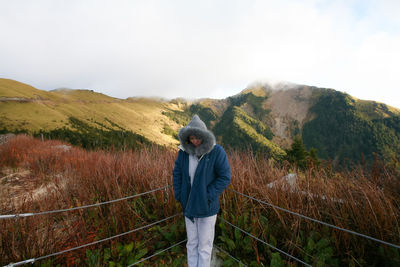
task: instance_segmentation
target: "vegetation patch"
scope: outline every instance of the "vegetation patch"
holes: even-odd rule
[[[214,128],[216,136],[220,138],[224,146],[244,150],[250,149],[254,151],[263,151],[275,159],[282,159],[285,153],[281,148],[270,140],[273,136],[271,130],[266,125],[251,117],[240,108],[236,106],[232,106],[226,111],[219,122]]]
[[[179,140],[177,131],[176,131],[173,129],[167,124],[165,124],[163,128],[163,133],[171,136],[177,140]]]
[[[101,123],[94,122],[102,128],[94,127],[83,121],[73,117],[69,117],[69,124],[70,128],[64,127],[46,131],[41,130],[33,134],[34,136],[49,139],[56,139],[65,141],[77,146],[79,146],[88,149],[109,149],[111,148],[119,150],[134,149],[144,146],[150,146],[154,144],[146,138],[131,131],[123,130],[115,130],[114,128],[108,127]],[[120,129],[123,128],[119,126]]]
[[[200,104],[194,104],[189,107],[189,113],[192,117],[195,113],[196,114],[202,119],[202,121],[206,124],[207,128],[211,128],[212,122],[216,121],[218,117],[210,107],[206,107]]]
[[[337,165],[344,166],[348,166],[361,162],[366,162],[370,165],[376,156],[388,162],[392,161],[394,157],[400,155],[400,116],[394,115],[390,117],[382,116],[377,116],[381,113],[376,113],[373,120],[368,119],[362,115],[355,104],[355,100],[349,96],[340,92],[331,90],[324,94],[319,96],[318,99],[311,109],[312,113],[316,114],[315,118],[304,125],[302,132],[303,141],[307,148],[315,147],[320,158],[327,160],[331,159],[335,161]]]
[[[166,116],[180,125],[186,125],[190,122],[191,118],[190,114],[187,113],[189,112],[174,110],[170,110],[166,111],[163,111],[162,114]]]

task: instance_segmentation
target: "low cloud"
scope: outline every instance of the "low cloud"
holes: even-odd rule
[[[400,38],[398,12],[400,8],[396,1],[324,1],[320,0],[288,1],[203,1],[195,3],[184,1],[75,1],[6,1],[1,2],[0,15],[0,30],[2,34],[0,45],[0,76],[26,82],[38,88],[47,90],[61,87],[93,89],[116,97],[147,96],[199,98],[204,97],[225,97],[239,92],[254,81],[277,80],[332,88],[346,92],[360,98],[377,100],[400,107],[400,103],[395,96],[400,79],[395,67],[400,58],[399,50]]]

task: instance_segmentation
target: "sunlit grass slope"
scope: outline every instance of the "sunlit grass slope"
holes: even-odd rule
[[[394,115],[400,115],[400,110],[396,108],[389,106],[385,104],[373,101],[364,100],[358,99],[353,97],[355,104],[354,104],[356,108],[359,112],[361,114],[367,119],[374,120],[372,119],[377,119],[390,117]]]
[[[48,92],[40,90],[37,89],[29,85],[9,79],[6,79],[0,78],[0,98],[6,97],[19,98],[26,98],[30,99],[43,98],[51,98],[52,94]]]
[[[77,90],[63,89],[47,92],[19,82],[7,79],[0,79],[0,128],[6,128],[10,130],[26,130],[29,132],[37,131],[41,129],[48,130],[64,127],[68,127],[68,118],[72,116],[77,118],[93,126],[102,127],[100,124],[119,130],[115,125],[142,135],[155,143],[163,145],[174,145],[178,143],[172,136],[162,133],[166,124],[176,130],[180,127],[179,125],[161,113],[164,111],[171,110],[181,110],[176,104],[154,99],[132,98],[125,100],[111,97],[88,90]]]

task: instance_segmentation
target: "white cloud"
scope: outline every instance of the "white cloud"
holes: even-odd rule
[[[130,1],[126,0],[112,1],[63,1],[59,0],[23,1],[2,0],[0,4],[0,30],[2,34],[0,45],[0,76],[19,80],[43,89],[51,89],[61,87],[88,88],[122,98],[139,95],[168,97],[225,97],[237,93],[248,84],[258,80],[277,79],[306,84],[333,88],[347,92],[357,97],[382,101],[400,108],[400,99],[395,98],[400,78],[396,71],[396,64],[400,58],[398,50],[400,34],[399,5],[397,1],[358,0],[344,1],[311,0],[297,1],[210,1]]]

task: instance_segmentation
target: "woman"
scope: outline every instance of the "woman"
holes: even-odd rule
[[[173,172],[173,181],[175,198],[181,203],[184,212],[186,229],[188,239],[186,247],[189,267],[206,267],[210,265],[216,219],[219,208],[219,196],[225,189],[229,185],[231,177],[230,168],[225,151],[221,146],[216,144],[215,137],[207,128],[204,122],[195,114],[190,123],[179,131],[180,148]]]

